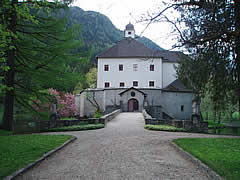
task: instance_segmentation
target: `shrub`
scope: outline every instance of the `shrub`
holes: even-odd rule
[[[81,125],[67,126],[63,127],[53,128],[48,129],[48,131],[53,132],[73,131],[79,131],[88,130],[92,130],[97,129],[104,128],[104,124],[87,124],[85,125]]]
[[[50,88],[48,91],[50,95],[55,97],[57,101],[57,113],[61,115],[62,118],[68,117],[72,117],[74,116],[77,109],[76,107],[75,100],[74,96],[71,93],[67,93],[59,92],[54,89]],[[37,111],[40,113],[47,112],[49,113],[50,112],[52,107],[51,106],[52,103],[51,102],[45,103],[47,102],[42,102],[39,100],[35,100],[33,103],[32,107]]]
[[[164,131],[179,132],[186,132],[186,130],[182,128],[177,128],[173,126],[165,125],[145,125],[144,128],[149,130]]]
[[[102,112],[100,111],[96,111],[94,114],[93,118],[99,118],[103,116]]]

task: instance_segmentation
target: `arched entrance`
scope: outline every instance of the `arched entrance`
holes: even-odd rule
[[[139,104],[137,100],[133,98],[129,100],[128,103],[128,112],[132,112],[140,110],[139,109]]]

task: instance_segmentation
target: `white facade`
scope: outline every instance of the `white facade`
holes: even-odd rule
[[[178,63],[166,62],[165,63],[164,61],[162,70],[163,74],[163,81],[162,85],[163,83],[163,88],[167,86],[175,80],[177,79],[176,76],[176,71],[175,67],[179,66],[178,65]]]
[[[164,88],[175,80],[176,80],[176,71],[174,67],[178,64],[173,60],[175,59],[162,60],[162,55],[154,56],[155,52],[147,48],[138,42],[134,39],[135,33],[134,27],[130,22],[126,27],[124,32],[125,40],[120,41],[118,44],[108,50],[97,58],[98,62],[98,71],[97,88],[128,88],[132,87],[139,88]]]
[[[161,58],[157,58],[146,60],[138,58],[98,58],[98,73],[97,88],[127,88],[131,87],[142,88],[162,88],[174,81],[176,78],[176,72],[173,67],[174,63],[163,63]],[[133,83],[134,81],[138,82],[136,87]],[[109,87],[105,87],[105,83],[109,83]],[[123,67],[122,71],[119,69],[119,65]],[[105,66],[108,66],[108,71],[105,71]],[[151,65],[153,65],[153,69],[149,69]],[[120,83],[124,83],[124,86],[120,86]]]

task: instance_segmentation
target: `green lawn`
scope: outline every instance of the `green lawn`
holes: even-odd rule
[[[104,128],[104,124],[86,124],[84,125],[80,125],[68,126],[56,128],[52,128],[48,129],[48,131],[53,132],[71,131],[77,131],[88,130],[92,130],[97,129]]]
[[[179,132],[186,132],[186,130],[182,128],[177,128],[173,126],[165,125],[145,125],[144,128],[149,130],[164,131]]]
[[[175,143],[186,151],[190,153],[207,165],[216,172],[223,177],[230,180],[239,180],[240,178],[240,139],[238,138],[183,138],[185,139],[180,139],[174,140]]]
[[[69,135],[16,135],[12,136],[0,136],[0,179],[1,179],[5,176],[9,175],[15,171],[27,165],[28,164],[33,162],[39,158],[44,154],[57,147],[64,143],[64,142],[69,139],[73,137]]]
[[[0,130],[0,136],[5,135],[9,135],[13,134],[13,132],[1,129]]]

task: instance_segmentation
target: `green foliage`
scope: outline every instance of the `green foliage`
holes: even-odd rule
[[[15,135],[13,136],[0,136],[0,158],[0,180],[4,177],[9,175],[15,171],[33,162],[38,159],[43,155],[53,149],[61,145],[66,141],[71,138],[73,137],[69,135]]]
[[[61,120],[76,120],[76,118],[61,118]]]
[[[86,75],[86,79],[89,87],[92,88],[96,88],[97,86],[97,69],[98,68],[94,67],[93,68],[92,67]]]
[[[82,33],[81,36],[83,37],[84,41],[84,47],[82,50],[88,51],[91,49],[95,50],[94,51],[92,55],[92,59],[91,60],[96,63],[95,58],[96,54],[97,54],[108,48],[109,48],[120,40],[124,38],[124,32],[116,28],[112,23],[109,18],[104,15],[97,12],[91,11],[85,11],[78,7],[72,7],[70,10],[68,25],[71,26],[75,24],[81,24],[82,29]],[[144,37],[140,37],[136,39],[138,40],[146,45],[146,46],[155,50],[163,50],[163,49],[150,40]]]
[[[0,102],[0,128],[2,124],[3,112],[3,106]]]
[[[12,135],[13,133],[13,132],[1,129],[0,130],[0,136],[5,135]]]
[[[99,118],[103,116],[102,112],[98,110],[98,111],[95,112],[93,118]]]
[[[240,179],[240,166],[239,168],[240,160],[240,153],[239,149],[240,145],[240,139],[238,138],[183,138],[185,139],[180,139],[174,140],[175,143],[186,151],[190,153],[207,165],[212,169],[218,173],[218,174],[227,179],[236,180]]]
[[[233,114],[233,118],[236,119],[240,120],[238,119],[240,119],[239,116],[239,112],[234,112]]]
[[[150,130],[163,131],[178,132],[186,132],[186,130],[182,128],[177,128],[173,126],[165,125],[145,125],[144,128]]]
[[[23,108],[31,109],[32,100],[37,99],[43,101],[48,101],[48,96],[42,90],[50,88],[54,88],[58,90],[71,92],[77,84],[82,81],[86,72],[82,71],[89,65],[90,54],[85,52],[79,53],[76,50],[81,48],[83,44],[81,39],[79,39],[80,33],[80,26],[77,25],[66,28],[66,23],[67,19],[64,17],[60,18],[59,12],[64,5],[60,5],[52,3],[46,3],[39,1],[41,2],[30,4],[26,7],[25,4],[19,3],[17,8],[20,14],[17,14],[16,38],[13,42],[16,50],[16,69],[15,67],[16,75],[16,81],[14,87],[15,95],[18,106],[25,107]],[[31,18],[26,18],[28,13]],[[66,6],[65,11],[67,12]]]
[[[181,18],[178,19],[179,22],[184,22],[185,27],[183,27],[182,35],[179,41],[181,45],[184,45],[191,55],[191,59],[188,61],[180,64],[178,72],[180,79],[185,79],[185,83],[192,87],[196,94],[200,96],[204,96],[206,92],[207,92],[212,102],[215,113],[216,112],[224,109],[226,104],[230,101],[233,106],[237,102],[232,101],[234,96],[240,102],[240,81],[239,83],[240,75],[240,40],[239,36],[240,22],[240,1],[221,1],[221,3],[216,2],[204,1],[198,2],[192,1],[188,3],[178,3],[175,7],[181,14]]]
[[[87,124],[85,125],[80,125],[68,126],[56,128],[51,128],[47,130],[50,132],[56,132],[71,131],[79,131],[88,130],[92,130],[97,129],[104,128],[104,124]]]
[[[225,128],[220,128],[214,129],[216,128],[208,129],[208,133],[210,134],[225,135],[231,135],[240,136],[240,132],[239,128],[237,132],[233,132],[233,129],[229,127],[223,127]]]
[[[220,118],[220,122],[236,121],[239,121],[240,120],[239,117],[239,112],[233,112],[232,117],[230,116],[232,115],[227,112],[223,113],[225,112],[221,112],[221,116],[220,117],[220,112],[216,114],[216,118],[214,112],[212,111],[205,111],[207,112],[202,112],[202,114],[203,120],[208,121],[208,120],[211,121],[218,121]]]
[[[218,123],[210,120],[206,122],[208,122],[208,128],[215,128],[222,127],[226,127],[226,125],[221,123]]]

